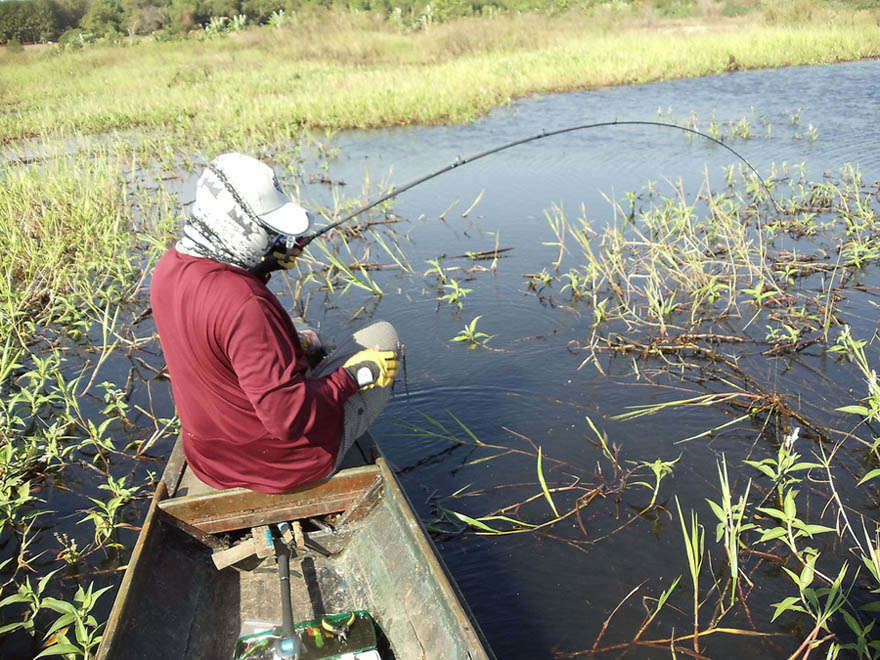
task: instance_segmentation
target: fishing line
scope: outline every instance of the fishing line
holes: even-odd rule
[[[744,157],[731,147],[718,139],[693,128],[666,122],[645,120],[614,120],[573,126],[551,131],[542,130],[541,133],[513,141],[465,158],[458,157],[453,163],[392,190],[344,217],[309,235],[296,238],[293,246],[304,249],[309,243],[344,223],[384,202],[436,177],[467,164],[520,145],[563,134],[584,130],[617,126],[652,126],[675,129],[701,137],[723,147],[748,167],[751,172],[757,177],[778,212],[781,213],[781,209],[773,196],[769,186],[754,166]]]
[[[743,156],[730,146],[719,139],[693,128],[672,123],[653,120],[613,120],[572,126],[550,131],[543,130],[539,133],[503,144],[465,158],[458,157],[453,163],[393,189],[371,202],[311,234],[287,240],[287,249],[297,248],[301,251],[313,241],[376,206],[434,178],[465,165],[512,148],[554,136],[586,130],[619,126],[651,126],[663,128],[674,129],[700,137],[724,148],[745,165],[755,176],[767,194],[777,213],[781,215],[783,210],[776,200],[768,184],[753,165]],[[268,273],[277,259],[271,253],[259,264],[252,271],[261,276]],[[778,368],[774,368],[773,375],[774,389],[778,384]],[[758,238],[763,254],[763,239],[759,230]]]

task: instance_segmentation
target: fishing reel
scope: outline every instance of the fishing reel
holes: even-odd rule
[[[250,272],[259,278],[266,280],[272,272],[279,270],[285,270],[291,267],[293,261],[313,239],[309,236],[289,236],[278,234],[274,239],[261,261],[251,268]],[[284,255],[281,261],[279,255]]]

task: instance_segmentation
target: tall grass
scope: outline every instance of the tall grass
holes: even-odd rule
[[[271,143],[297,135],[302,128],[327,129],[469,121],[497,106],[526,95],[719,73],[730,69],[825,63],[880,55],[880,37],[872,14],[840,10],[832,21],[827,15],[795,25],[754,20],[715,18],[696,23],[655,19],[611,20],[592,14],[506,16],[494,19],[463,19],[420,31],[409,31],[364,15],[332,14],[313,21],[292,22],[281,29],[251,29],[223,38],[155,42],[147,39],[128,45],[98,45],[54,55],[52,49],[0,57],[0,85],[7,111],[0,115],[0,140],[7,141],[34,135],[128,129],[170,130],[185,143]]]
[[[75,145],[33,144],[30,150],[42,155],[10,154],[0,164],[0,241],[4,246],[0,267],[0,450],[0,535],[4,550],[0,566],[0,635],[30,639],[29,648],[36,655],[45,641],[46,651],[88,658],[100,638],[102,624],[92,611],[107,587],[93,590],[94,565],[117,566],[126,547],[119,538],[141,484],[127,485],[128,474],[137,469],[136,457],[124,452],[125,437],[145,437],[144,419],[150,424],[166,423],[164,434],[172,435],[175,427],[147,411],[137,413],[130,400],[137,376],[134,365],[142,359],[132,320],[142,309],[138,296],[145,273],[160,246],[168,217],[165,196],[148,190],[154,182],[141,171],[133,172],[124,148],[84,140]],[[81,501],[80,519],[87,536],[52,533],[59,521],[55,503],[45,504],[55,484],[64,484],[66,506]],[[51,569],[50,552],[81,581],[75,592]],[[126,354],[131,361],[126,377],[117,364],[111,375],[105,364]],[[42,575],[35,582],[28,576],[36,571]],[[12,651],[4,638],[3,653]]]

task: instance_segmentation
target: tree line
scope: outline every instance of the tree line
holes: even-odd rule
[[[384,13],[389,16],[396,12],[414,16],[429,15],[438,20],[484,13],[489,9],[501,11],[558,11],[577,6],[594,5],[598,0],[0,0],[0,44],[16,43],[27,44],[63,41],[73,33],[95,37],[148,34],[160,31],[170,34],[182,33],[202,26],[215,17],[245,16],[249,24],[267,23],[273,14],[282,11],[288,16],[300,10],[328,8]]]
[[[301,4],[298,0],[2,0],[0,4],[0,44],[15,41],[23,44],[55,42],[68,30],[80,30],[96,37],[122,35],[149,34],[158,30],[181,32],[197,27],[215,17],[245,15],[251,22],[264,23],[273,12],[280,10],[293,11]]]

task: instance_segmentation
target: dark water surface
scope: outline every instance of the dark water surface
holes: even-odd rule
[[[403,436],[406,422],[429,427],[423,412],[466,439],[450,412],[485,443],[529,450],[528,436],[550,458],[566,462],[564,466],[544,461],[549,485],[569,484],[576,476],[595,484],[602,458],[584,418],[587,414],[629,460],[672,460],[682,454],[674,475],[662,484],[660,499],[674,512],[673,493],[686,509],[700,510],[715,563],[722,559],[704,497],[717,498],[716,458],[725,452],[740,493],[749,475],[738,465],[758,441],[758,429],[748,427],[682,445],[673,443],[728,420],[723,410],[690,408],[623,423],[608,419],[628,406],[696,395],[653,387],[631,376],[628,357],[609,361],[611,375],[603,376],[591,366],[578,369],[585,355],[567,350],[569,340],[585,340],[593,318],[588,308],[570,310],[538,299],[522,275],[550,269],[557,252],[544,213],[555,202],[576,218],[582,203],[597,226],[613,217],[605,195],[617,199],[654,181],[660,193],[672,195],[670,183],[681,179],[691,197],[705,180],[721,188],[725,166],[738,163],[729,152],[706,140],[692,139],[678,131],[651,127],[612,127],[539,140],[455,170],[401,195],[392,210],[405,221],[395,227],[414,274],[402,277],[389,270],[376,277],[388,294],[376,302],[357,292],[325,303],[313,296],[308,317],[326,329],[344,328],[360,305],[396,325],[406,346],[407,378],[373,430],[383,450],[401,473],[407,490],[424,520],[433,520],[437,504],[477,517],[539,493],[534,458],[519,454],[473,463],[498,451],[455,446],[439,438]],[[399,185],[465,157],[518,138],[579,124],[618,119],[684,122],[693,114],[698,130],[707,131],[710,121],[750,120],[754,138],[727,141],[766,177],[773,166],[803,163],[811,180],[851,162],[861,168],[868,183],[880,178],[879,61],[821,67],[797,67],[550,96],[519,102],[471,125],[344,133],[332,140],[341,153],[326,172],[331,179],[348,183],[342,193],[356,196],[366,173],[374,184],[386,180]],[[646,586],[620,610],[606,634],[605,643],[631,639],[643,617],[642,594],[655,597],[687,568],[678,520],[665,511],[637,521],[609,539],[589,546],[567,544],[564,539],[596,538],[616,527],[649,502],[649,490],[632,488],[584,511],[585,533],[573,518],[560,524],[547,535],[477,536],[469,533],[438,538],[440,549],[499,658],[548,658],[555,652],[590,648],[608,614],[632,588],[646,580]],[[436,286],[424,260],[494,248],[496,232],[500,246],[514,248],[493,273],[476,273],[462,310],[435,301]],[[769,624],[772,603],[793,592],[789,581],[765,566],[755,578],[761,585],[751,602],[760,630],[791,631]],[[768,641],[732,637],[706,640],[706,654],[720,659],[751,651],[765,658],[793,651],[792,638]],[[807,373],[770,359],[753,374],[767,386],[795,396]],[[689,630],[689,595],[685,576],[671,607],[654,637]],[[477,314],[494,350],[472,350],[450,340]],[[537,523],[549,519],[548,504],[541,498],[518,511],[522,519]],[[870,335],[876,317],[875,308],[862,302],[850,320]],[[851,402],[813,376],[830,409]],[[304,188],[303,198],[329,204],[325,186]],[[490,490],[475,497],[444,499],[466,487]],[[834,366],[817,360],[814,366],[829,379],[839,378]],[[759,457],[775,455],[775,445],[758,444]],[[466,219],[460,215],[483,192],[483,198]],[[470,266],[466,260],[446,259],[445,265]],[[742,616],[725,623],[748,627]],[[669,650],[656,650],[651,657],[668,657]],[[649,657],[644,648],[629,657]],[[810,124],[819,136],[810,140]],[[559,282],[547,294],[558,295]]]

